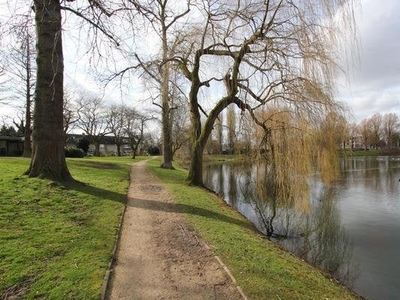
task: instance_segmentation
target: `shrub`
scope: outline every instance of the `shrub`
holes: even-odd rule
[[[82,138],[82,140],[81,138],[77,144],[77,148],[82,149],[85,155],[89,154],[88,153],[90,142],[88,139],[84,138]]]
[[[157,156],[160,155],[160,151],[159,147],[155,146],[150,146],[148,149],[148,154],[153,156]]]
[[[83,158],[84,156],[84,152],[83,150],[76,147],[66,147],[65,150],[65,155],[66,157],[75,158]]]

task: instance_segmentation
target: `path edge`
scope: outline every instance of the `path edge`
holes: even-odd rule
[[[121,217],[118,227],[117,232],[114,239],[114,244],[113,249],[111,253],[111,257],[103,280],[102,290],[100,299],[105,300],[107,295],[108,289],[110,283],[110,279],[112,271],[113,266],[116,259],[116,253],[118,248],[119,242],[121,236],[122,226],[124,219],[127,207],[126,203],[127,201],[128,195],[126,195],[124,206]],[[130,183],[130,177],[132,166],[130,166],[129,177],[129,185]]]
[[[126,203],[125,203],[115,238],[114,244],[109,263],[104,278],[102,287],[102,291],[100,299],[102,300],[106,300],[108,289],[110,282],[110,278],[112,273],[112,269],[116,258],[116,253],[118,248],[119,242],[121,235],[122,227],[127,207]],[[249,300],[249,299],[238,284],[235,278],[229,269],[217,255],[214,255],[214,259],[220,264],[224,271],[231,280],[240,294],[244,300]],[[205,248],[212,252],[212,250],[206,242],[201,238],[203,244]],[[129,177],[130,177],[132,166],[130,167]],[[160,184],[166,188],[164,184]],[[147,163],[146,166],[147,169]],[[128,195],[125,196],[128,197]],[[127,202],[127,197],[126,200]],[[187,220],[186,221],[187,224]]]

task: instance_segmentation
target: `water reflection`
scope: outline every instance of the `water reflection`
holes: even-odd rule
[[[400,245],[400,157],[355,157],[340,159],[340,176],[329,185],[323,184],[317,175],[307,178],[307,206],[304,202],[299,206],[297,201],[278,202],[274,196],[274,188],[268,180],[261,182],[258,175],[268,172],[262,166],[231,164],[208,165],[204,167],[205,183],[221,195],[231,205],[255,224],[257,228],[290,251],[319,267],[329,272],[343,282],[354,287],[355,291],[369,299],[384,300],[400,298],[400,258],[397,253]]]
[[[356,158],[341,159],[342,180],[338,180],[336,184],[346,187],[353,186],[351,185],[362,183],[364,188],[378,192],[385,192],[393,193],[398,191],[399,184],[398,186],[400,163],[400,157],[354,157]]]
[[[222,196],[233,206],[253,222],[266,236],[270,237],[283,246],[289,251],[317,266],[348,285],[351,285],[357,274],[356,269],[352,262],[352,245],[340,221],[340,215],[335,204],[335,190],[325,186],[316,180],[310,181],[308,185],[312,185],[309,204],[305,210],[303,204],[300,209],[295,202],[279,202],[274,192],[276,190],[267,176],[260,176],[260,173],[266,174],[265,166],[256,165],[250,166],[237,164],[218,164],[205,166],[205,183]]]

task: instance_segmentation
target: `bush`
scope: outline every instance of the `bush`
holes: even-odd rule
[[[84,156],[84,152],[83,150],[76,147],[66,147],[65,150],[65,157],[76,158],[83,158]]]
[[[150,146],[148,149],[148,154],[152,156],[156,156],[160,155],[160,151],[159,147],[155,146]]]
[[[81,138],[77,144],[77,148],[82,149],[85,155],[89,154],[88,153],[90,142],[88,139],[84,138],[82,138],[82,140]]]

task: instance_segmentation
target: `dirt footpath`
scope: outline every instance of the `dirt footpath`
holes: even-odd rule
[[[176,206],[170,194],[149,172],[145,166],[146,162],[142,161],[133,165],[131,171],[131,181],[128,196],[127,206],[122,226],[121,234],[107,294],[107,299],[117,300],[126,299],[191,299],[243,299],[235,285],[216,259],[210,252],[205,245],[187,225],[182,215],[177,211]]]

